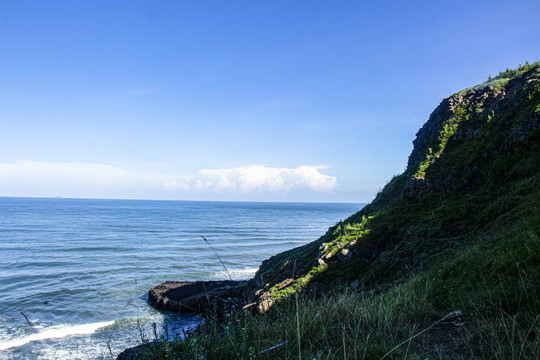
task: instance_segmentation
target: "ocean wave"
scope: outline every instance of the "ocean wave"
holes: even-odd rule
[[[32,334],[6,341],[0,342],[0,351],[15,347],[22,346],[30,342],[39,341],[56,338],[62,338],[77,335],[88,335],[94,333],[99,329],[113,325],[115,321],[109,321],[107,322],[101,322],[75,325],[69,324],[56,325],[39,329],[37,333]]]
[[[218,271],[212,274],[211,273],[211,279],[222,280],[228,279],[230,275],[233,280],[245,280],[250,278],[254,276],[258,269],[259,268],[249,268],[248,267],[241,269],[229,269],[228,271],[222,270],[224,271]]]

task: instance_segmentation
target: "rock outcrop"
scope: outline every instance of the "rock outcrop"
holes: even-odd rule
[[[242,297],[242,293],[246,283],[245,281],[199,281],[193,282],[167,281],[151,289],[148,296],[148,302],[156,308],[160,310],[175,312],[188,313],[196,312],[205,313],[209,308],[219,304],[238,302]]]
[[[511,107],[519,105],[528,95],[530,90],[539,80],[540,68],[536,67],[524,73],[509,80],[502,89],[489,84],[481,85],[461,91],[443,100],[431,114],[428,120],[417,133],[413,143],[414,147],[408,159],[407,171],[412,172],[419,163],[425,159],[429,149],[437,142],[444,125],[455,120],[461,109],[468,115],[473,114],[479,116],[494,117]],[[454,140],[471,140],[479,135],[479,130],[466,127],[455,131]],[[528,124],[527,129],[536,125],[534,116],[532,124]]]

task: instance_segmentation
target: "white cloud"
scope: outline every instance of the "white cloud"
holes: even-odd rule
[[[250,193],[251,192],[274,192],[291,191],[297,189],[307,189],[318,192],[326,192],[332,190],[337,184],[337,177],[325,175],[320,172],[325,167],[313,166],[302,166],[295,168],[277,168],[253,165],[226,169],[203,169],[198,171],[194,176],[181,180],[170,180],[165,183],[165,188],[169,190],[192,190],[201,191],[210,190],[217,193],[228,192]]]
[[[179,190],[177,189],[185,190],[189,190],[189,186],[187,185],[185,181],[184,181],[169,180],[165,182],[164,187],[167,190]]]

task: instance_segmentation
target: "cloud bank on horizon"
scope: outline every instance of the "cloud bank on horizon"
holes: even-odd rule
[[[309,166],[305,165],[294,168],[278,168],[255,165],[226,169],[205,169],[199,170],[195,176],[178,180],[170,180],[165,183],[165,188],[169,190],[192,190],[199,191],[209,189],[217,193],[220,193],[225,191],[247,193],[257,191],[276,192],[287,191],[291,191],[298,188],[303,188],[318,192],[329,192],[337,186],[337,177],[325,175],[318,171],[326,168],[322,166]]]
[[[248,194],[252,193],[267,194],[287,193],[298,190],[316,193],[329,193],[338,185],[337,177],[320,173],[327,167],[303,165],[293,168],[282,168],[253,165],[224,169],[202,169],[189,176],[175,176],[130,170],[113,165],[86,163],[20,161],[12,163],[0,163],[0,188],[12,190],[0,196],[18,196],[29,193],[35,196],[52,196],[56,195],[75,196],[99,196],[108,197],[108,194],[123,188],[125,191],[123,196],[129,198],[138,198],[137,192],[130,193],[128,189],[143,188],[155,192],[162,192],[164,198],[189,194],[191,199],[198,194]],[[74,193],[79,188],[80,195]]]

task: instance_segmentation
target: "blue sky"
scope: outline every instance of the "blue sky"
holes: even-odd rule
[[[367,202],[395,174],[403,172],[415,134],[442,99],[463,88],[475,85],[506,68],[540,60],[540,2],[536,1],[221,1],[52,1],[0,0],[0,196],[53,196],[78,197],[198,200]]]

